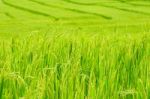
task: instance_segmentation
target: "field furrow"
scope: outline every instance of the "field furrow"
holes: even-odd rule
[[[4,0],[1,1],[4,3],[4,4],[17,9],[31,13],[44,16],[47,17],[53,18],[53,19],[57,20],[58,18],[52,15],[50,15],[46,13],[41,12],[34,10],[33,10],[20,6],[10,3]]]
[[[4,15],[6,19],[14,19],[15,17],[11,14],[7,12],[0,12],[0,16]]]
[[[63,7],[51,4],[48,4],[40,1],[34,0],[30,0],[28,1],[32,1],[45,6],[51,7],[58,8],[62,10],[62,9],[71,11],[79,13],[92,15],[104,18],[105,19],[113,19],[109,16],[108,16],[97,13],[85,11],[76,9]]]
[[[135,7],[138,6],[150,7],[150,2],[149,1],[145,2],[139,1],[133,2],[135,1],[126,2],[128,1],[117,0],[117,1],[127,4],[135,6]]]
[[[80,5],[93,6],[101,6],[110,8],[115,9],[122,10],[120,11],[125,11],[129,12],[136,13],[144,15],[148,15],[149,17],[150,13],[136,10],[128,8],[119,7],[116,5],[113,6],[109,5],[105,5],[104,2],[96,3],[84,3],[71,0],[62,0],[64,1],[75,4]],[[112,4],[113,4],[113,2],[109,2]],[[126,2],[122,2],[120,3],[124,3]],[[114,3],[116,3],[115,1]]]

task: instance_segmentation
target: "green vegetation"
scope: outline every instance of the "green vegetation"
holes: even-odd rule
[[[0,0],[0,99],[68,99],[150,99],[150,20],[150,2],[145,0],[141,1],[117,0],[106,1],[100,0],[21,0],[20,2],[16,0]]]

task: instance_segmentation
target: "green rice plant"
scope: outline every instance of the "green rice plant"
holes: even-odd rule
[[[58,35],[44,36],[40,35],[30,36],[24,39],[21,39],[16,37],[6,41],[2,41],[0,44],[0,98],[3,99],[33,98],[34,99],[38,98],[43,99],[107,99],[149,99],[150,89],[150,66],[149,62],[150,58],[150,47],[149,43],[150,41],[149,34],[145,34],[121,35],[117,34],[109,35],[104,35],[96,34],[92,36],[91,34],[56,34]]]

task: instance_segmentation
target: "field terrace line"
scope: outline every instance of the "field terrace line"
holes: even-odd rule
[[[11,19],[15,18],[13,15],[8,12],[0,12],[0,14],[2,14]]]
[[[135,13],[139,14],[146,15],[150,16],[150,13],[139,11],[131,9],[122,8],[114,6],[107,5],[99,3],[83,3],[70,0],[61,0],[63,1],[74,4],[88,6],[101,6],[109,8],[111,8],[123,11]]]
[[[97,13],[85,11],[76,9],[68,8],[58,6],[50,4],[49,4],[35,0],[27,0],[30,1],[40,4],[44,6],[57,8],[71,11],[79,13],[80,13],[84,14],[82,13],[92,15],[104,18],[104,19],[111,20],[112,18],[112,17],[104,15]]]
[[[6,0],[1,0],[3,4],[7,5],[14,8],[24,11],[34,14],[41,15],[47,17],[53,18],[53,19],[57,20],[60,19],[56,17],[45,13],[33,10],[26,8],[13,4],[10,3],[5,1]]]
[[[11,14],[7,12],[4,12],[5,15],[11,19],[12,19],[16,18]]]
[[[123,3],[134,6],[143,6],[150,7],[150,4],[139,4],[131,2],[129,2],[121,0],[116,0],[118,1],[122,3]],[[150,3],[150,2],[149,1],[149,3]]]

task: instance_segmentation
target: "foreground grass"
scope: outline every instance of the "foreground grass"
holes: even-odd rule
[[[150,97],[150,44],[150,37],[148,34],[120,35],[111,35],[103,36],[99,34],[92,35],[88,35],[60,34],[62,35],[50,36],[52,37],[44,36],[32,36],[27,38],[23,40],[18,38],[13,38],[10,40],[0,42],[0,99],[16,99],[20,98],[31,99],[149,99]]]

